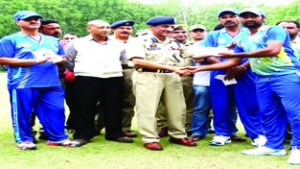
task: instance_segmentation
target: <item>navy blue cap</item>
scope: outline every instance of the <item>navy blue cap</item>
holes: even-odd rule
[[[265,16],[265,13],[261,10],[257,8],[245,8],[247,9],[243,9],[240,13],[239,16],[240,16],[246,13],[250,13],[260,16]]]
[[[13,18],[14,18],[15,21],[20,20],[27,19],[25,18],[34,17],[32,16],[38,17],[42,19],[43,17],[37,13],[33,11],[28,11],[22,10],[24,11],[19,11],[15,14]]]
[[[218,18],[225,13],[231,13],[235,15],[239,15],[239,12],[237,10],[233,9],[224,9],[219,11],[217,17],[218,15]]]
[[[132,20],[119,20],[121,21],[117,21],[111,24],[110,27],[112,28],[116,28],[122,26],[131,26],[131,27],[136,23]]]
[[[149,25],[156,25],[171,24],[175,24],[175,18],[170,16],[156,16],[158,17],[149,18],[151,19],[147,20],[146,24]]]

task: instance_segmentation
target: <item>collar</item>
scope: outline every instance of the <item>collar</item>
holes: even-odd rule
[[[158,38],[154,36],[152,32],[148,34],[150,35],[149,36],[152,42],[154,43],[158,43],[159,42],[165,44],[172,42],[171,38],[167,37],[162,41],[158,39]]]
[[[112,39],[109,35],[106,40],[107,41],[101,42],[99,42],[95,41],[91,35],[92,34],[90,34],[85,37],[85,38],[90,41],[94,41],[98,43],[106,43],[112,40]]]

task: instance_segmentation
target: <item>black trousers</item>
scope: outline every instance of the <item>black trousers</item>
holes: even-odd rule
[[[105,136],[106,139],[113,139],[125,136],[122,130],[121,120],[122,118],[123,87],[123,77],[103,78],[90,77],[82,76],[76,76],[74,83],[74,109],[72,113],[72,118],[74,118],[76,126],[74,127],[76,132],[73,136],[76,139],[84,139],[89,140],[95,136],[95,129],[94,124],[97,102],[100,101],[100,105],[103,112],[104,123],[106,131]]]

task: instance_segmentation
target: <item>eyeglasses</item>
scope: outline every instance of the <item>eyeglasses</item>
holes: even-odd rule
[[[202,29],[195,29],[191,31],[194,33],[201,32],[202,32],[206,31]]]

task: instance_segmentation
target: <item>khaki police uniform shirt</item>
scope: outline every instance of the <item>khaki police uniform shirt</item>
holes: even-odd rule
[[[192,56],[192,54],[188,49],[187,47],[183,45],[178,42],[167,37],[164,41],[161,41],[154,36],[153,34],[149,34],[138,38],[133,42],[130,45],[130,46],[127,51],[127,58],[130,60],[136,57],[146,59],[146,60],[155,62],[159,64],[165,65],[176,66],[180,67],[185,66],[184,61],[184,59]]]

